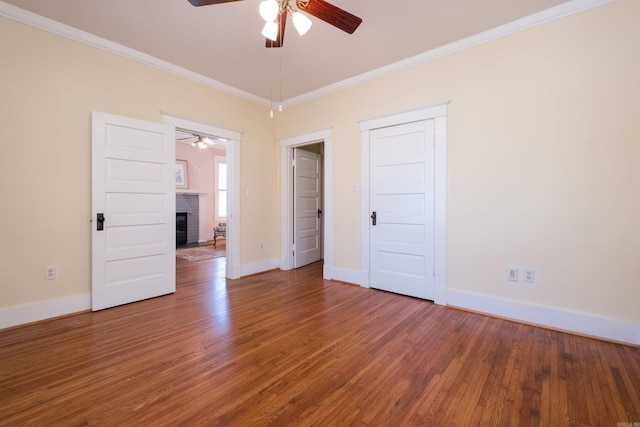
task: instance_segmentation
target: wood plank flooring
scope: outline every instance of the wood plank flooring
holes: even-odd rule
[[[85,313],[0,332],[0,425],[5,426],[313,426],[441,426],[523,426],[616,426],[620,423],[640,423],[640,349],[557,332],[439,306],[424,301],[322,279],[320,263],[289,272],[275,271],[231,281],[224,280],[224,258],[193,262],[177,259],[178,290],[175,294],[94,313]]]

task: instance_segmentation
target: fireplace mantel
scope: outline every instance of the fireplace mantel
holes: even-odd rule
[[[188,195],[205,195],[209,194],[207,192],[203,190],[191,189],[176,189],[176,193],[177,195],[181,194]]]
[[[199,207],[198,242],[203,243],[207,241],[206,230],[206,222],[205,203],[203,199],[208,193],[204,190],[192,189],[176,189],[176,195],[195,195],[199,196]]]

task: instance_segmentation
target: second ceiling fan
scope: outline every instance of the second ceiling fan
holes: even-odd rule
[[[304,34],[312,22],[298,11],[303,11],[332,25],[350,34],[354,32],[361,23],[362,19],[346,11],[323,0],[295,0],[298,10],[294,10],[290,5],[290,0],[264,0],[260,6],[260,13],[267,22],[262,33],[266,38],[266,47],[282,47],[284,39],[287,15],[290,14],[299,33]],[[230,2],[242,0],[187,0],[194,6],[203,6]]]

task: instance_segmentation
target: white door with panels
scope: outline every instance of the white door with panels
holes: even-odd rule
[[[175,130],[173,126],[149,122],[94,111],[92,120],[92,310],[98,310],[175,292]]]
[[[435,255],[434,168],[434,120],[424,120],[417,122],[409,123],[372,130],[370,134],[370,217],[369,221],[370,239],[369,257],[370,261],[370,287],[420,298],[434,300],[434,284]]]
[[[321,260],[322,217],[321,198],[322,172],[321,155],[299,148],[294,148],[294,155],[294,234],[295,238],[294,247],[294,269]]]

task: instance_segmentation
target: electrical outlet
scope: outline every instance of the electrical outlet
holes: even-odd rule
[[[516,282],[518,281],[518,267],[509,266],[508,268],[507,266],[507,278],[509,281]]]
[[[48,280],[52,280],[56,279],[57,275],[57,270],[56,266],[48,266],[46,267],[45,268],[45,279]]]
[[[524,273],[523,281],[527,283],[534,283],[535,281],[535,269],[523,269],[523,275]]]

